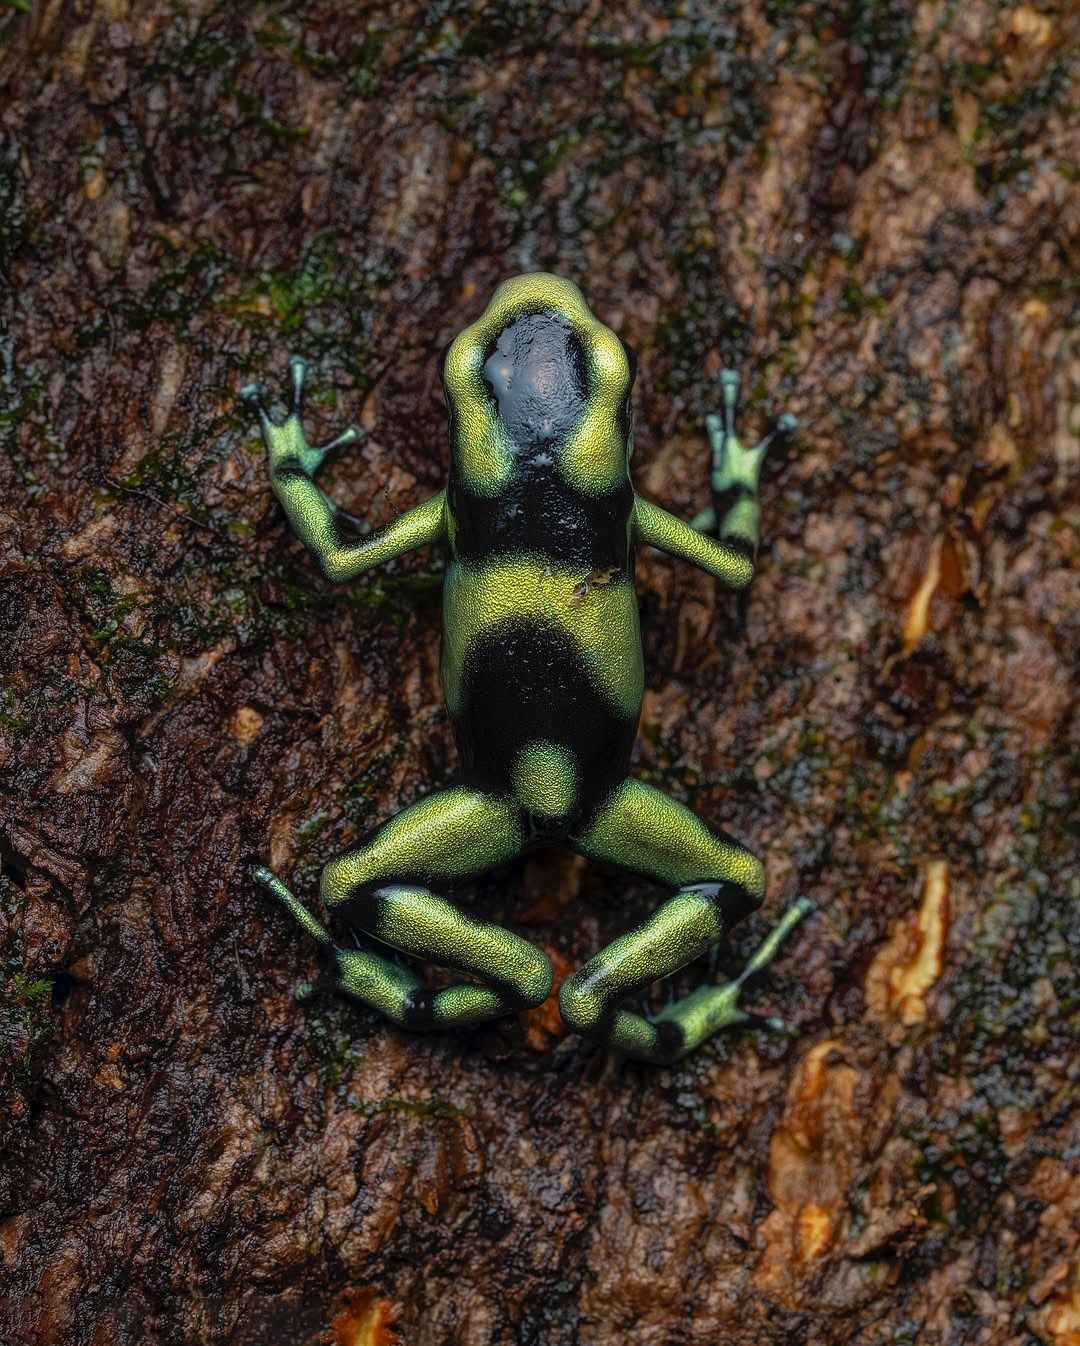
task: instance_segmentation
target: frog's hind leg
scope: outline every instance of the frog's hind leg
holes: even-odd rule
[[[623,1000],[682,967],[711,948],[737,920],[760,904],[764,888],[762,865],[750,852],[722,833],[709,828],[688,809],[641,782],[629,780],[620,785],[588,827],[572,841],[582,852],[677,886],[677,891],[646,921],[611,944],[571,976],[561,988],[559,1000],[563,1018],[572,1028],[640,1059],[667,1063],[685,1054],[721,1028],[753,1019],[736,1004],[743,982],[773,957],[785,936],[810,908],[803,900],[793,905],[735,982],[699,988],[651,1019],[620,1007]]]
[[[429,990],[417,974],[370,949],[341,948],[278,880],[261,879],[289,908],[301,924],[332,953],[337,966],[337,988],[379,1010],[398,1024],[417,1028],[451,1026],[490,1019],[541,1003],[551,991],[552,966],[545,953],[514,933],[471,916],[431,889],[433,885],[478,874],[517,854],[525,838],[518,809],[509,802],[463,786],[430,796],[382,826],[362,846],[331,861],[323,872],[320,891],[327,906],[353,928],[403,952],[454,968],[484,983],[464,982],[436,991]]]

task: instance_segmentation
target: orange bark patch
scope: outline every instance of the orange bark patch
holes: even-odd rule
[[[924,572],[919,584],[908,603],[903,630],[903,640],[905,652],[910,652],[918,645],[928,629],[930,602],[938,586],[941,574],[941,553],[943,540],[939,535],[932,543]]]
[[[854,1157],[858,1155],[861,1124],[853,1104],[857,1074],[843,1057],[838,1040],[828,1040],[813,1047],[800,1062],[791,1081],[783,1119],[770,1141],[767,1189],[775,1207],[760,1227],[767,1246],[754,1277],[779,1302],[788,1302],[797,1291],[792,1269],[809,1266],[824,1256],[840,1234]]]
[[[905,1028],[924,1022],[927,1016],[925,995],[939,977],[943,967],[950,914],[949,894],[950,887],[948,862],[940,859],[927,861],[921,902],[917,914],[897,921],[890,938],[875,956],[866,976],[865,993],[869,1016],[879,1022],[898,1020]]]
[[[1013,12],[1008,27],[1009,35],[1024,44],[1037,48],[1049,45],[1054,35],[1054,26],[1050,17],[1027,5],[1021,5]]]
[[[230,719],[229,726],[230,732],[241,742],[246,744],[252,741],[261,729],[263,722],[263,716],[253,707],[244,705],[238,708]]]
[[[932,539],[920,578],[907,603],[902,633],[903,652],[910,655],[930,629],[939,629],[948,624],[951,614],[951,601],[970,591],[972,583],[962,542],[946,531]]]
[[[401,1306],[378,1296],[371,1288],[360,1288],[347,1292],[345,1308],[334,1317],[332,1324],[334,1346],[393,1346],[399,1339],[392,1326],[400,1316]]]
[[[1055,1346],[1080,1346],[1080,1263],[1076,1263],[1070,1270],[1063,1268],[1062,1284],[1047,1306],[1037,1317],[1038,1324],[1046,1339]]]
[[[545,946],[545,950],[551,959],[554,967],[554,979],[551,995],[540,1005],[521,1014],[528,1044],[533,1051],[542,1052],[548,1050],[554,1042],[565,1036],[566,1030],[559,1011],[557,996],[559,988],[573,970],[573,964],[557,951]]]

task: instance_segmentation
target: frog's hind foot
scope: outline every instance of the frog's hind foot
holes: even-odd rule
[[[253,872],[256,880],[274,894],[336,964],[336,989],[376,1010],[400,1026],[419,1029],[453,1028],[479,1023],[540,1005],[550,993],[554,969],[546,953],[513,932],[475,918],[426,884],[441,877],[449,881],[479,871],[520,852],[525,834],[519,810],[504,799],[459,786],[422,800],[376,831],[359,847],[335,858],[324,869],[321,880],[322,901],[359,939],[357,948],[341,948],[283,882],[262,866]],[[474,979],[430,989],[412,964],[395,961],[400,955],[441,964]],[[421,858],[424,878],[413,883],[402,877]],[[385,956],[374,949],[397,950],[397,955]]]
[[[420,980],[414,973],[390,960],[365,949],[344,949],[335,944],[330,933],[278,877],[265,866],[254,866],[251,872],[254,880],[278,899],[307,933],[314,938],[336,967],[335,988],[381,1009],[398,1023],[408,1022],[409,1009],[424,989]],[[316,983],[303,982],[295,989],[296,999],[309,1000],[316,992]]]
[[[747,980],[770,963],[791,931],[814,907],[808,899],[798,898],[786,911],[763,942],[747,962],[739,976],[726,984],[702,986],[675,1003],[668,1005],[650,1020],[655,1025],[669,1025],[658,1029],[662,1038],[666,1038],[675,1059],[692,1050],[721,1029],[739,1025],[757,1027],[777,1032],[787,1032],[787,1026],[779,1018],[762,1016],[742,1009],[737,1002]]]
[[[308,934],[314,938],[322,947],[329,947],[332,943],[330,933],[325,929],[312,913],[273,872],[264,866],[258,865],[252,867],[251,874],[254,881],[267,890],[281,902]]]

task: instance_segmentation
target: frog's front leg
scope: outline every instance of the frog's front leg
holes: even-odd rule
[[[744,980],[771,960],[784,937],[811,907],[805,900],[794,903],[736,982],[703,986],[650,1019],[622,1008],[620,1003],[709,950],[741,916],[760,905],[764,886],[763,868],[754,855],[727,836],[707,827],[691,811],[640,781],[628,780],[617,790],[585,832],[572,840],[583,853],[643,873],[678,889],[645,923],[617,939],[570,977],[561,988],[559,1001],[564,1020],[573,1028],[637,1058],[659,1063],[674,1061],[723,1027],[753,1020],[736,1003]]]
[[[274,874],[260,867],[254,877],[285,903],[296,919],[335,959],[337,989],[375,1008],[400,1025],[417,1028],[448,1027],[490,1019],[540,1004],[552,990],[552,964],[545,954],[523,938],[499,926],[473,918],[431,888],[436,885],[478,874],[518,853],[525,839],[519,812],[507,802],[461,786],[427,798],[384,825],[362,846],[329,862],[321,877],[321,894],[327,906],[350,928],[400,951],[453,968],[484,983],[463,982],[435,991],[429,990],[418,975],[372,949],[336,947],[330,935]]]
[[[425,544],[445,540],[444,492],[441,492],[356,542],[344,541],[339,527],[344,514],[312,480],[330,452],[357,442],[360,432],[352,425],[321,448],[308,445],[301,420],[306,364],[298,356],[290,359],[290,397],[287,417],[279,426],[270,417],[257,384],[241,389],[240,398],[258,417],[267,454],[272,488],[294,530],[312,553],[327,579],[347,580],[368,569]]]
[[[710,481],[713,503],[693,520],[692,526],[702,532],[712,534],[733,545],[746,547],[751,557],[756,553],[760,530],[759,482],[761,469],[767,450],[774,442],[791,434],[797,426],[796,417],[786,413],[781,416],[776,426],[753,448],[744,447],[736,434],[735,419],[740,379],[736,370],[724,369],[721,373],[722,413],[706,416],[706,427],[711,447],[711,470]]]

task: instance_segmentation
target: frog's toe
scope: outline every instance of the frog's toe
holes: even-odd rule
[[[329,946],[331,942],[329,932],[321,925],[313,914],[292,892],[281,879],[265,866],[255,865],[251,869],[252,878],[283,904],[297,922],[316,940],[324,946]]]
[[[272,424],[264,400],[263,391],[259,383],[250,383],[241,388],[238,395],[239,400],[244,407],[256,416],[262,428],[267,428]]]
[[[361,431],[356,425],[352,424],[333,439],[321,447],[317,451],[320,456],[320,460],[326,456],[340,449],[356,443],[361,439]]]
[[[298,416],[302,414],[304,388],[307,370],[307,363],[302,357],[294,355],[289,358],[290,390],[290,399],[289,406],[290,414]]]
[[[796,417],[790,413],[785,412],[778,419],[775,425],[762,439],[752,452],[763,454],[771,445],[781,442],[791,436],[797,428],[798,422]]]

